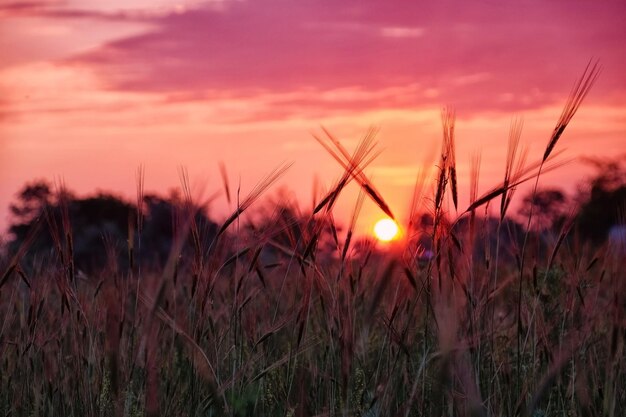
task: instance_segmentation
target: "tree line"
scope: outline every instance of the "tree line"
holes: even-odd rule
[[[164,266],[177,239],[183,239],[182,252],[191,251],[191,236],[184,236],[185,223],[192,221],[202,243],[208,247],[218,231],[217,221],[211,219],[207,210],[174,191],[167,196],[152,194],[142,196],[141,201],[134,204],[112,194],[101,192],[81,198],[64,188],[55,192],[50,183],[44,180],[37,180],[24,185],[10,205],[11,219],[3,250],[5,257],[16,253],[28,241],[28,253],[24,255],[33,263],[42,262],[59,255],[56,249],[71,242],[76,267],[86,271],[97,270],[111,266],[128,267],[130,261],[159,268]],[[523,197],[517,216],[507,219],[508,229],[516,229],[518,237],[523,231],[525,222],[532,211],[531,230],[538,235],[558,234],[563,227],[570,227],[569,238],[596,246],[602,245],[610,239],[623,243],[626,238],[626,171],[625,157],[612,160],[587,159],[595,168],[595,175],[581,185],[576,193],[570,196],[558,188],[541,188]],[[278,217],[261,216],[261,221],[276,223],[277,217],[284,228],[272,237],[286,246],[296,242],[304,229],[311,226],[309,221],[296,209],[283,201],[267,212],[279,213]],[[273,225],[247,223],[245,229],[249,235]],[[421,246],[428,247],[427,231],[418,239]],[[427,229],[428,213],[416,223]],[[332,238],[328,236],[327,249],[332,247]],[[71,230],[71,239],[64,235]],[[329,227],[328,234],[337,233]]]

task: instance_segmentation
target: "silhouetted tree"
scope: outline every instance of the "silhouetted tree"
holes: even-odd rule
[[[18,200],[9,206],[10,211],[16,223],[27,223],[31,221],[41,213],[45,207],[51,203],[53,198],[53,194],[48,183],[42,180],[36,180],[36,181],[26,184],[18,194]]]
[[[248,224],[249,231],[267,242],[261,255],[267,262],[274,262],[289,256],[289,252],[301,257],[306,255],[307,260],[315,258],[319,261],[332,255],[337,250],[336,234],[342,230],[337,226],[333,229],[330,218],[322,212],[312,217],[310,213],[303,213],[284,191],[257,210],[256,221]],[[281,250],[278,246],[288,250],[287,252]]]
[[[475,220],[475,234],[474,239],[470,244],[473,258],[477,262],[492,262],[499,244],[499,262],[506,264],[512,264],[518,261],[516,256],[523,243],[525,231],[523,226],[510,217],[506,217],[500,222],[499,218],[493,217],[477,217]],[[468,217],[463,217],[456,224],[453,230],[458,237],[469,236],[470,225],[470,221]]]
[[[518,211],[519,216],[527,221],[532,209],[532,227],[538,231],[554,229],[558,228],[563,222],[566,210],[568,200],[565,194],[561,190],[554,188],[538,189],[534,194],[531,192],[524,197],[520,208]]]
[[[136,211],[133,206],[110,194],[101,193],[96,196],[71,200],[69,207],[69,218],[74,239],[74,256],[77,267],[86,270],[97,270],[103,268],[107,262],[114,262],[119,266],[127,266],[127,248],[129,217]]]
[[[623,155],[619,158],[606,160],[589,158],[585,161],[590,163],[596,168],[597,174],[588,181],[588,191],[580,191],[579,196],[581,206],[576,219],[576,227],[581,237],[589,240],[598,245],[606,240],[609,232],[613,226],[626,222],[626,159]]]
[[[184,218],[187,212],[194,216],[194,223],[205,250],[215,236],[217,225],[209,219],[202,208],[188,205],[182,208],[183,203],[174,195],[169,199],[149,195],[144,198],[144,218],[141,233],[129,233],[129,227],[136,229],[136,207],[120,198],[106,193],[78,198],[64,190],[62,198],[52,192],[49,184],[44,181],[37,181],[25,185],[10,207],[13,217],[9,230],[10,234],[6,247],[9,254],[16,253],[24,241],[29,240],[29,248],[22,262],[27,264],[36,257],[59,258],[58,247],[66,247],[65,234],[71,232],[73,257],[76,268],[88,272],[99,271],[111,263],[117,268],[129,267],[128,240],[132,236],[136,262],[162,267],[170,254],[175,236],[187,238],[182,251],[190,251],[190,236],[182,230],[186,223]],[[37,223],[36,233],[29,239]],[[69,230],[64,229],[69,224]]]
[[[12,217],[11,223],[8,230],[10,235],[6,243],[7,253],[11,254],[16,252],[22,243],[26,241],[28,235],[35,226],[39,219],[39,223],[45,223],[44,215],[47,214],[49,220],[59,218],[60,221],[58,210],[55,209],[56,205],[56,197],[53,192],[49,183],[43,180],[36,180],[27,184],[17,193],[15,202],[11,203],[9,207]],[[53,247],[52,236],[46,228],[40,228],[35,239],[29,242],[30,253],[36,253],[40,254],[51,251]]]
[[[128,235],[128,221],[130,213],[134,211],[131,205],[112,195],[101,193],[95,196],[80,199],[62,189],[63,198],[59,198],[59,193],[53,193],[49,184],[43,181],[39,181],[27,184],[18,194],[17,201],[9,206],[13,216],[13,221],[9,229],[11,236],[8,246],[10,252],[15,252],[26,239],[39,220],[40,226],[29,244],[28,257],[42,256],[51,257],[58,256],[54,249],[65,244],[65,233],[72,232],[72,249],[76,267],[86,270],[103,267],[114,254],[124,253],[124,243]],[[70,230],[64,230],[64,214],[69,220]]]
[[[167,258],[171,250],[173,239],[175,232],[175,207],[172,203],[171,199],[166,199],[153,194],[145,196],[143,200],[145,217],[141,233],[137,238],[138,245],[138,254],[140,258],[150,263],[163,263]]]
[[[626,185],[626,152],[614,158],[602,158],[586,157],[582,161],[593,167],[596,171],[595,175],[589,179],[588,183],[592,192],[595,189],[614,190],[623,186]]]

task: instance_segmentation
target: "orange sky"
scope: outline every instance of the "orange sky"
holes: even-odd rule
[[[482,152],[480,190],[485,190],[499,181],[503,171],[509,125],[514,117],[524,118],[522,141],[530,147],[530,160],[539,159],[572,85],[591,58],[601,61],[602,74],[558,146],[568,159],[583,156],[614,156],[626,153],[626,30],[623,24],[626,8],[624,1],[406,2],[303,0],[223,0],[199,1],[151,0],[44,0],[22,1],[0,0],[0,226],[7,226],[9,203],[23,183],[36,178],[61,179],[78,194],[103,189],[134,197],[136,168],[145,165],[147,190],[162,192],[179,185],[178,167],[187,167],[193,184],[207,196],[222,187],[217,162],[224,161],[233,184],[240,179],[243,194],[268,172],[285,161],[295,163],[279,184],[293,191],[303,207],[309,207],[315,175],[328,188],[341,173],[340,167],[311,137],[323,124],[352,148],[370,125],[380,126],[378,141],[383,153],[366,171],[400,218],[405,214],[419,165],[431,165],[441,137],[440,111],[444,105],[457,109],[457,157],[461,190],[468,190],[470,156]],[[542,185],[556,184],[572,190],[587,172],[582,164],[573,163],[544,178]],[[382,213],[366,203],[359,225],[361,231],[368,229]],[[357,191],[353,186],[340,203],[336,217],[345,222]],[[230,210],[224,198],[216,200],[212,211],[218,219]],[[462,192],[462,206],[467,204],[467,192]]]

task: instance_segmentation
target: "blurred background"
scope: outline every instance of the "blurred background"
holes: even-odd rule
[[[561,160],[573,159],[568,165],[543,177],[540,184],[575,195],[578,185],[597,170],[579,157],[623,158],[626,151],[626,50],[625,3],[621,1],[521,1],[505,4],[495,1],[461,2],[454,1],[385,3],[375,1],[277,0],[238,1],[116,0],[0,0],[0,229],[5,230],[12,221],[9,205],[27,182],[42,179],[53,185],[63,183],[80,197],[104,190],[131,201],[135,197],[137,168],[144,166],[146,191],[163,195],[180,186],[179,167],[186,167],[194,193],[200,202],[223,189],[218,164],[223,161],[232,188],[244,195],[267,173],[285,161],[295,163],[276,186],[308,210],[315,192],[330,188],[343,169],[312,137],[326,127],[351,151],[370,125],[380,128],[377,138],[381,155],[365,170],[400,219],[406,216],[419,167],[434,168],[441,139],[441,109],[446,106],[456,111],[457,160],[461,208],[468,205],[471,156],[481,154],[480,193],[502,181],[509,129],[514,118],[524,120],[521,142],[528,148],[529,161],[539,160],[572,87],[590,60],[599,59],[603,72],[559,144]],[[348,223],[358,189],[352,184],[337,205],[336,221]],[[384,213],[367,200],[356,229],[365,234]],[[234,208],[222,195],[210,204],[211,216],[221,220]]]

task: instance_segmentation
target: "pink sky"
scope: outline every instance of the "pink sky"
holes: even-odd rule
[[[304,0],[223,0],[201,1],[149,0],[0,0],[0,226],[6,227],[9,203],[23,183],[36,178],[61,179],[78,194],[104,188],[129,197],[134,196],[136,168],[145,165],[147,190],[163,192],[179,185],[178,167],[186,167],[194,184],[208,196],[222,187],[217,163],[223,160],[234,183],[240,178],[243,193],[284,160],[295,164],[279,183],[293,191],[304,207],[309,207],[315,175],[328,188],[342,170],[310,136],[324,125],[352,148],[370,124],[380,127],[379,147],[385,151],[366,171],[400,218],[406,211],[419,165],[432,166],[432,155],[441,138],[440,108],[452,106],[457,112],[457,152],[461,190],[468,190],[470,155],[482,152],[480,190],[485,190],[499,181],[503,171],[509,125],[514,117],[524,118],[522,141],[530,147],[530,160],[539,159],[572,85],[591,58],[600,60],[604,71],[559,144],[566,159],[582,156],[614,156],[626,153],[626,24],[626,4],[622,1],[457,1],[407,2]],[[557,184],[572,190],[587,172],[582,164],[573,163],[542,180],[543,185]],[[358,227],[364,231],[383,213],[367,204]],[[339,205],[337,217],[344,221],[352,206],[356,188],[351,188]],[[230,208],[223,197],[215,202],[212,213],[222,218]],[[461,206],[468,204],[464,191]]]

